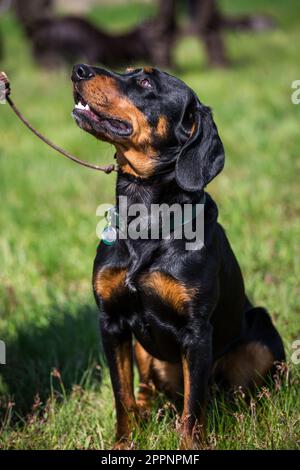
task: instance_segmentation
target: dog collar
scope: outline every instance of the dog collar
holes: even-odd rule
[[[120,221],[118,210],[117,206],[113,206],[105,212],[105,218],[107,223],[102,232],[101,237],[103,243],[109,246],[113,245],[117,239],[117,232],[120,228],[119,220]],[[178,229],[178,228],[187,224],[196,218],[199,214],[201,210],[198,206],[201,205],[205,205],[206,196],[204,192],[200,201],[192,206],[192,213],[191,217],[187,218],[183,215],[181,222],[175,224],[173,217],[170,224],[170,231],[173,232]]]

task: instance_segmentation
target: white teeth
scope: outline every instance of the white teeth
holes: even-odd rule
[[[85,108],[80,101],[75,105],[75,108],[80,109],[85,109]]]
[[[76,105],[75,103],[75,108],[78,109],[85,110],[89,111],[90,109],[89,105],[87,104],[84,106],[81,102],[80,100]]]

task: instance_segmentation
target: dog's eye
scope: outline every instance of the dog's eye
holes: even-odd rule
[[[138,81],[139,85],[143,87],[143,88],[150,89],[152,88],[152,85],[149,79],[145,78],[142,79]]]

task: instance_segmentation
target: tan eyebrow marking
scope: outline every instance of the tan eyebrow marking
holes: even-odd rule
[[[166,136],[168,127],[168,122],[166,116],[161,115],[158,120],[156,131],[157,135],[162,138]]]

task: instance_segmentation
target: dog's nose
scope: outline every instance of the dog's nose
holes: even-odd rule
[[[72,78],[73,80],[79,82],[77,81],[85,80],[89,79],[95,76],[92,67],[89,66],[84,64],[78,64],[74,66],[72,74]]]

